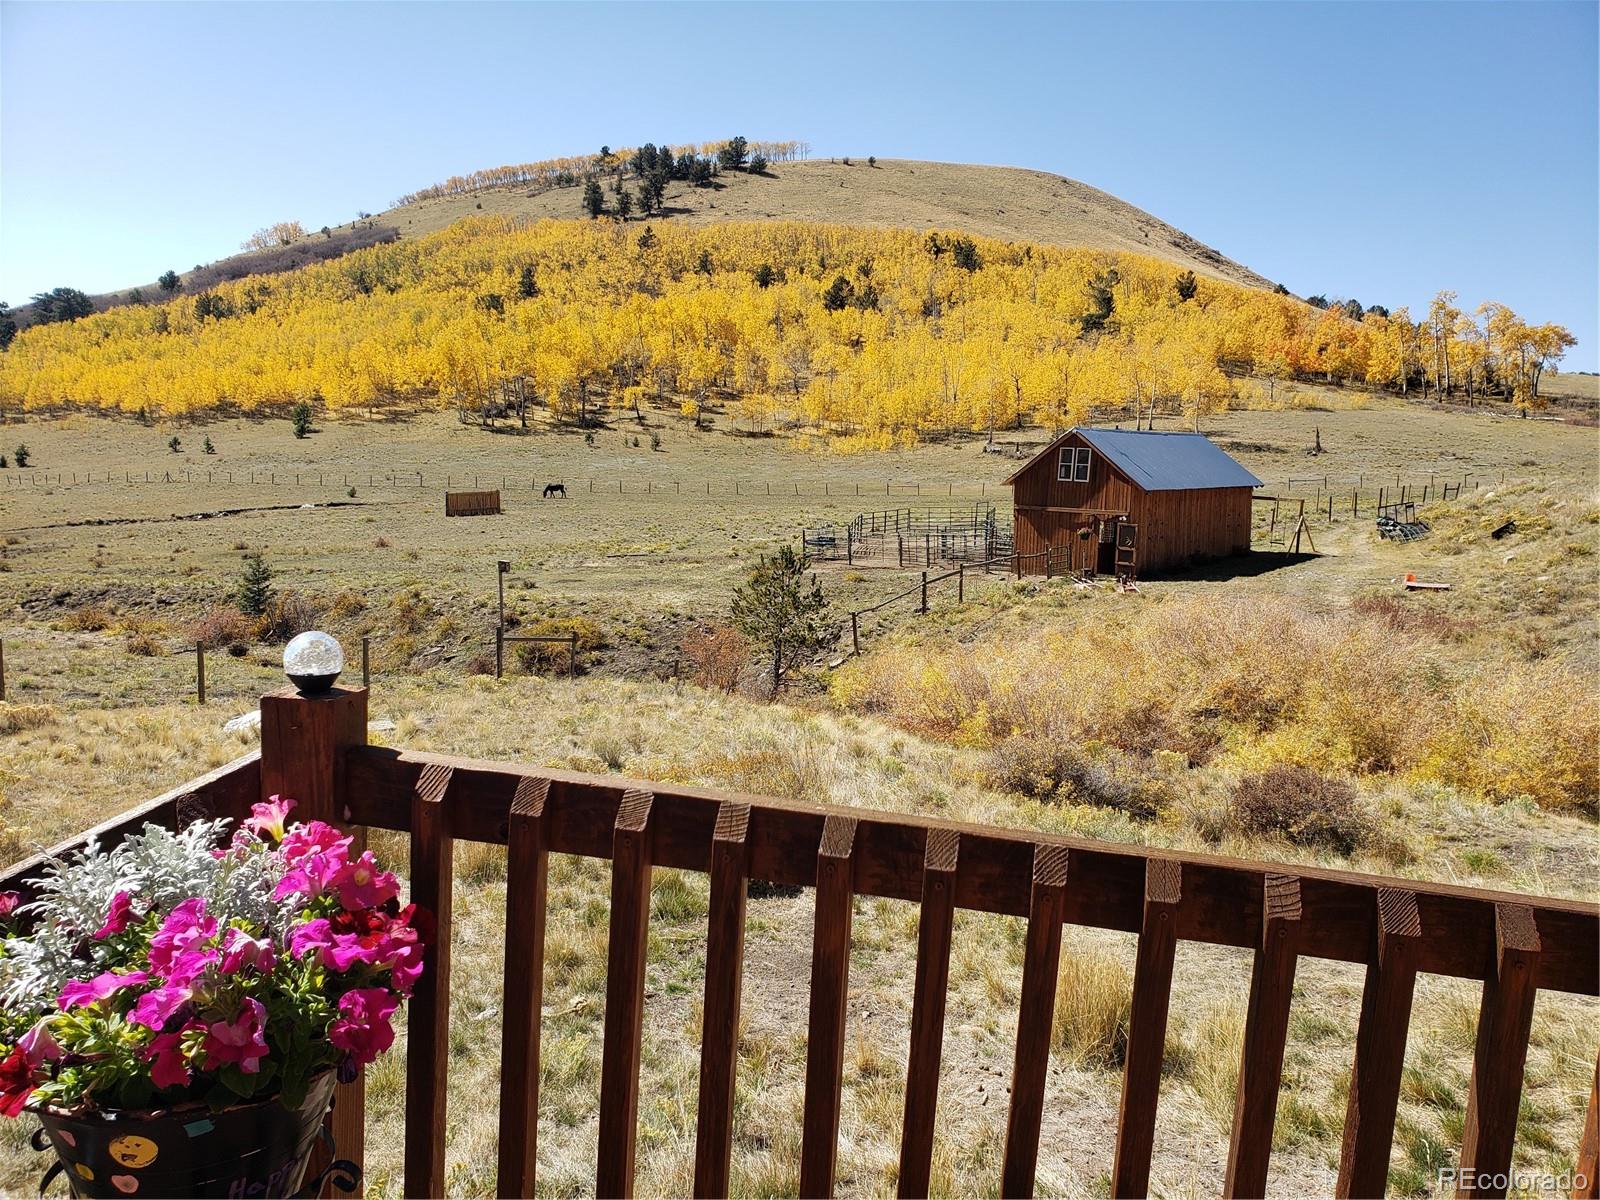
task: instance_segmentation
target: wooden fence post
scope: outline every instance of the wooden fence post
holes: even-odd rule
[[[5,679],[3,639],[0,639],[0,701],[4,701],[6,697]]]
[[[853,651],[859,655],[860,651],[858,617],[859,613],[852,611],[850,615],[851,619],[851,627]]]
[[[504,632],[502,627],[497,627],[495,633],[495,676],[497,680],[503,678],[503,656]]]
[[[964,563],[958,563],[958,603],[964,603]]]
[[[260,704],[260,797],[263,801],[274,795],[297,801],[296,820],[319,820],[343,826],[345,810],[343,802],[344,750],[367,743],[368,691],[335,687],[321,696],[303,696],[291,687],[262,697]],[[337,1156],[361,1166],[364,1159],[364,1079],[359,1073],[353,1081],[338,1086],[328,1124],[335,1142]],[[365,831],[359,828],[345,830],[354,837],[353,851],[358,855],[365,847]],[[330,1194],[337,1196],[350,1194],[333,1187]],[[312,1169],[321,1169],[315,1158]]]
[[[362,686],[365,688],[370,686],[370,635],[363,635],[361,640],[362,646],[361,656],[362,668]]]
[[[576,672],[577,634],[574,632],[568,634],[568,656],[569,678],[575,678]]]
[[[925,615],[929,611],[928,604],[928,574],[925,568],[921,574],[921,599],[920,612]]]
[[[197,703],[203,706],[206,702],[206,687],[204,646],[197,643],[195,648],[197,676]]]

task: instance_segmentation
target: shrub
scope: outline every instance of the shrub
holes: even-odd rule
[[[322,607],[318,601],[304,593],[289,590],[272,597],[263,613],[260,628],[260,635],[264,641],[280,643],[286,642],[298,634],[315,628],[322,617]]]
[[[57,720],[60,714],[55,706],[47,704],[19,704],[0,701],[0,735],[8,735],[48,725]]]
[[[585,658],[608,644],[604,631],[593,619],[584,616],[574,615],[559,617],[545,617],[531,623],[522,631],[529,636],[546,636],[565,637],[572,633],[577,635],[577,665],[580,672],[585,669]],[[530,672],[565,672],[568,667],[568,645],[561,642],[528,642],[517,644],[517,661],[523,670]]]
[[[1039,800],[1084,803],[1126,811],[1144,808],[1134,791],[1106,769],[1092,761],[1080,746],[1063,738],[1045,733],[1016,733],[1004,739],[990,750],[987,763],[987,780],[992,786]],[[1154,808],[1134,815],[1154,816]]]
[[[259,628],[258,621],[231,607],[218,605],[209,609],[190,626],[190,637],[194,644],[208,649],[244,647],[255,640]]]
[[[18,468],[25,468],[29,466],[31,453],[25,442],[17,446],[13,453],[13,457],[15,464]]]
[[[102,631],[109,627],[113,619],[112,614],[100,603],[90,603],[82,606],[67,615],[60,623],[60,629],[73,632],[91,632]]]
[[[132,655],[148,657],[163,653],[165,648],[163,637],[166,628],[159,622],[146,619],[137,619],[123,622],[125,651]]]
[[[327,610],[327,616],[334,620],[346,620],[366,611],[367,601],[362,594],[352,589],[343,589],[335,595]]]
[[[751,659],[750,643],[738,630],[726,625],[718,625],[693,631],[684,638],[680,647],[689,680],[700,686],[719,689],[730,694],[737,689],[741,675]]]
[[[1355,788],[1346,781],[1327,777],[1305,767],[1277,764],[1261,772],[1242,776],[1235,788],[1233,798],[1234,821],[1243,832],[1260,836],[1281,836],[1298,846],[1331,849],[1347,856],[1370,839],[1370,816],[1358,802]]]

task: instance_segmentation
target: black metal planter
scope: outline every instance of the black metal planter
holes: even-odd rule
[[[74,1113],[40,1110],[41,1132],[57,1158],[40,1191],[59,1173],[69,1182],[74,1196],[83,1198],[166,1197],[275,1198],[301,1195],[307,1166],[332,1099],[335,1076],[331,1070],[314,1079],[302,1105],[289,1110],[276,1097],[215,1111],[198,1104],[157,1111]],[[310,1184],[317,1192],[329,1174],[354,1175],[354,1165],[334,1161]]]

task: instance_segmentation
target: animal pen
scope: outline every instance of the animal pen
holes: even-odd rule
[[[842,561],[854,565],[899,567],[984,562],[1011,554],[1012,528],[999,518],[995,505],[977,502],[969,506],[899,508],[859,514],[846,524],[803,528],[802,544],[806,561]]]
[[[1178,948],[1198,943],[1247,949],[1252,962],[1223,1192],[1233,1198],[1265,1195],[1287,1043],[1301,959],[1327,959],[1364,968],[1335,1195],[1376,1197],[1386,1191],[1416,980],[1425,973],[1482,982],[1459,1152],[1463,1195],[1506,1195],[1534,1008],[1540,992],[1600,994],[1600,908],[1592,903],[1132,845],[536,767],[505,765],[367,744],[368,692],[338,688],[311,698],[287,689],[261,698],[260,750],[114,817],[50,852],[112,846],[149,823],[177,830],[199,820],[242,817],[269,795],[295,798],[301,818],[328,821],[364,838],[371,829],[409,834],[409,896],[435,922],[406,1019],[403,1194],[414,1197],[446,1194],[447,1080],[452,1067],[451,969],[455,843],[507,846],[498,1111],[498,1196],[535,1195],[546,934],[560,878],[549,856],[577,855],[609,863],[610,899],[598,1097],[596,1195],[634,1194],[652,875],[659,867],[709,876],[692,1193],[726,1196],[734,1141],[743,975],[772,968],[744,951],[751,881],[814,889],[803,1101],[796,1115],[799,1195],[825,1197],[835,1190],[853,961],[852,916],[859,895],[919,906],[908,1040],[897,1049],[907,1073],[897,1176],[900,1196],[928,1195],[945,1043],[969,1036],[945,1021],[957,911],[996,913],[1024,922],[1021,986],[1015,1010],[995,1016],[1016,1031],[997,1193],[1031,1196],[1038,1166],[1065,926],[1114,930],[1137,937],[1116,1134],[1091,1152],[1109,1165],[1108,1194],[1133,1197],[1148,1192],[1173,973]],[[364,1078],[340,1083],[328,1125],[339,1156],[361,1167],[367,1138]],[[1593,1198],[1600,1175],[1599,1071],[1584,1132],[1574,1151],[1575,1194]],[[0,887],[34,899],[43,856],[0,873]],[[945,1113],[965,1092],[950,1087],[942,1097]]]

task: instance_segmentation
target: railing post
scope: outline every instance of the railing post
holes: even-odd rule
[[[262,697],[260,705],[260,797],[263,801],[274,795],[295,799],[297,820],[321,820],[342,827],[346,810],[342,800],[345,750],[367,743],[368,691],[335,687],[323,695],[304,696],[291,687]],[[355,1079],[336,1088],[334,1108],[327,1121],[339,1156],[361,1166],[364,1158],[364,1079],[359,1073]],[[358,853],[366,847],[364,829],[346,829],[355,838],[353,849]],[[340,1196],[350,1194],[332,1187],[329,1194]]]

